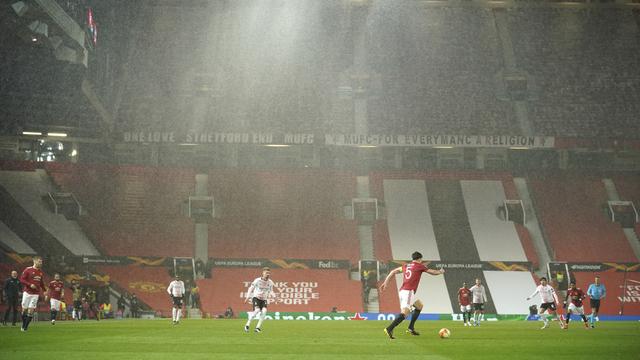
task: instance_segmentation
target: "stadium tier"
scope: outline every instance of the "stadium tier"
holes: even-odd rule
[[[368,103],[368,120],[371,133],[416,133],[466,134],[518,133],[513,107],[508,101],[500,101],[493,90],[496,86],[495,76],[503,69],[500,40],[492,8],[423,7],[417,4],[385,9],[383,5],[368,17],[368,25],[371,29],[368,39],[368,62],[380,78],[379,85],[372,81],[375,100]],[[467,61],[471,57],[475,61]]]
[[[637,96],[640,92],[640,78],[638,74],[636,61],[640,46],[637,41],[636,15],[627,9],[608,9],[604,11],[592,11],[588,9],[578,9],[543,7],[540,8],[512,9],[508,12],[508,28],[512,41],[515,60],[519,68],[529,74],[530,80],[539,90],[529,102],[529,117],[538,133],[549,135],[570,136],[637,138],[640,133],[640,123],[637,118],[640,108]]]
[[[397,259],[407,259],[416,248],[423,252],[425,259],[478,263],[482,261],[537,261],[537,257],[528,258],[528,253],[535,256],[535,250],[526,229],[518,229],[516,224],[498,219],[497,209],[507,197],[514,199],[517,193],[510,175],[499,173],[459,173],[435,172],[431,173],[376,173],[371,176],[372,193],[378,198],[383,200],[386,208],[386,220],[377,222],[374,226],[374,242],[377,255]],[[427,305],[429,311],[444,311],[457,303],[457,291],[465,281],[470,287],[477,276],[486,284],[483,272],[479,270],[466,269],[462,270],[451,270],[443,277],[426,277],[423,281],[430,282],[430,291],[421,296],[439,299]],[[380,296],[380,309],[388,311],[398,307],[398,299],[383,292]],[[494,312],[493,305],[488,305],[487,311]],[[492,292],[488,288],[489,298]]]
[[[279,258],[302,259],[349,259],[355,264],[359,258],[359,246],[355,221],[344,219],[343,206],[350,203],[355,196],[355,177],[352,173],[306,170],[273,172],[239,171],[218,171],[209,173],[209,191],[220,210],[209,226],[209,256],[217,258]]]
[[[383,200],[386,208],[386,221],[377,222],[374,227],[374,235],[376,254],[387,256],[390,248],[393,259],[406,259],[416,249],[421,249],[425,258],[435,260],[460,261],[476,259],[483,261],[537,261],[531,240],[526,229],[518,229],[518,224],[501,220],[497,215],[497,210],[506,198],[517,199],[517,194],[511,176],[505,173],[455,172],[431,172],[427,173],[375,173],[370,176],[372,193],[379,199]],[[390,246],[385,245],[384,236],[388,236]]]
[[[348,270],[279,269],[271,269],[271,278],[275,283],[275,302],[269,306],[269,312],[329,312],[334,306],[339,310],[351,312],[362,312],[361,285],[359,281],[350,280]],[[261,269],[231,268],[214,268],[211,279],[197,280],[200,291],[203,311],[211,316],[222,314],[229,305],[236,312],[250,310],[250,305],[244,303],[244,298],[249,285],[255,278],[260,276]]]
[[[556,260],[580,262],[601,262],[605,261],[622,262],[638,262],[619,224],[611,222],[604,211],[607,201],[607,196],[601,179],[596,177],[575,175],[553,175],[547,174],[532,177],[529,182],[539,218],[546,234],[547,239],[553,250]]]

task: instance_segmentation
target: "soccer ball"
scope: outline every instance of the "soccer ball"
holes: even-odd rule
[[[446,328],[442,328],[441,330],[440,328],[439,334],[440,338],[441,338],[445,339],[450,337],[450,330]]]

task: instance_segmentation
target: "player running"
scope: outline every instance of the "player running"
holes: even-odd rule
[[[537,294],[541,296],[542,303],[539,309],[539,313],[540,317],[544,323],[543,327],[540,329],[546,329],[549,325],[549,321],[546,312],[547,310],[558,319],[561,328],[564,328],[564,323],[561,317],[557,314],[556,309],[556,305],[559,301],[556,293],[554,289],[549,285],[548,285],[546,277],[542,277],[540,280],[540,285],[536,289],[533,294],[526,298],[527,302]]]
[[[484,319],[484,305],[487,301],[486,290],[480,279],[476,277],[475,281],[475,285],[469,289],[473,296],[473,307],[474,311],[473,326],[480,326],[480,322]]]
[[[49,283],[48,289],[45,295],[45,303],[49,297],[50,305],[50,312],[51,324],[54,325],[57,317],[57,315],[61,308],[61,301],[64,296],[64,284],[61,280],[60,274],[56,273],[53,280]]]
[[[179,275],[176,275],[174,280],[168,285],[167,291],[171,297],[173,302],[172,315],[172,324],[175,325],[179,324],[182,312],[183,301],[185,292],[185,286]]]
[[[465,283],[464,281],[462,287],[458,291],[457,295],[461,313],[462,313],[463,317],[464,326],[471,326],[471,312],[472,308],[471,303],[471,291],[467,287],[466,281]]]
[[[254,331],[258,333],[262,332],[261,328],[267,312],[268,299],[272,296],[274,286],[274,282],[270,278],[270,268],[264,267],[262,272],[262,276],[255,279],[251,284],[247,292],[245,300],[247,304],[251,298],[253,311],[248,312],[248,320],[244,327],[244,332],[249,332],[251,321],[255,318],[259,318],[258,322]]]
[[[591,284],[588,288],[587,293],[590,299],[590,305],[592,312],[589,318],[591,328],[595,328],[595,322],[598,316],[601,300],[606,297],[606,289],[604,285],[600,283],[600,277],[595,275],[595,283]]]
[[[385,290],[391,278],[397,274],[403,273],[403,282],[399,291],[399,295],[401,312],[391,324],[383,330],[390,339],[395,339],[393,332],[394,328],[402,322],[406,318],[413,307],[412,317],[407,332],[413,335],[420,335],[414,328],[415,323],[423,307],[421,300],[415,295],[417,289],[423,272],[433,275],[439,275],[445,272],[443,269],[438,270],[428,269],[423,263],[422,254],[416,251],[412,255],[412,262],[404,265],[393,270],[388,274],[380,288],[381,292]]]
[[[23,323],[21,327],[21,331],[25,332],[33,318],[33,313],[36,308],[40,293],[46,289],[43,279],[44,275],[41,269],[43,262],[42,258],[38,256],[33,256],[33,266],[25,268],[20,277],[20,281],[23,285],[22,309],[23,309],[22,317]]]
[[[576,314],[581,316],[583,320],[585,328],[589,329],[589,325],[586,317],[584,314],[583,299],[584,301],[585,296],[584,292],[579,288],[577,288],[575,280],[572,280],[565,299],[565,305],[567,304],[567,300],[571,299],[569,304],[568,302],[568,308],[566,318],[566,322],[565,329],[568,329],[570,320],[571,318],[571,314]]]

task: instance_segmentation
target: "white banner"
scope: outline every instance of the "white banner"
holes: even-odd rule
[[[545,148],[553,148],[555,141],[554,137],[533,136],[485,135],[427,135],[423,134],[401,135],[375,135],[353,134],[348,135],[339,134],[335,135],[325,135],[325,145],[348,146],[387,146],[410,147],[430,147],[441,146],[464,147],[508,147]]]

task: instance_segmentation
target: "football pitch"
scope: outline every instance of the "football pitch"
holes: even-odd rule
[[[561,330],[555,322],[547,330],[540,330],[540,322],[509,321],[489,322],[474,328],[463,327],[460,322],[444,321],[419,321],[416,325],[422,336],[405,335],[406,321],[395,330],[396,340],[389,340],[382,330],[388,322],[376,321],[265,321],[262,333],[243,333],[244,320],[184,320],[174,327],[169,320],[110,320],[97,322],[88,320],[80,322],[59,322],[54,327],[47,322],[32,323],[28,332],[22,333],[18,327],[0,327],[0,360],[25,359],[65,359],[297,359],[398,359],[402,358],[439,359],[580,359],[640,359],[640,322],[611,322],[599,323],[597,328],[585,330],[580,322],[574,322],[570,330]],[[452,333],[450,339],[440,339],[437,334],[441,327],[448,327]]]

